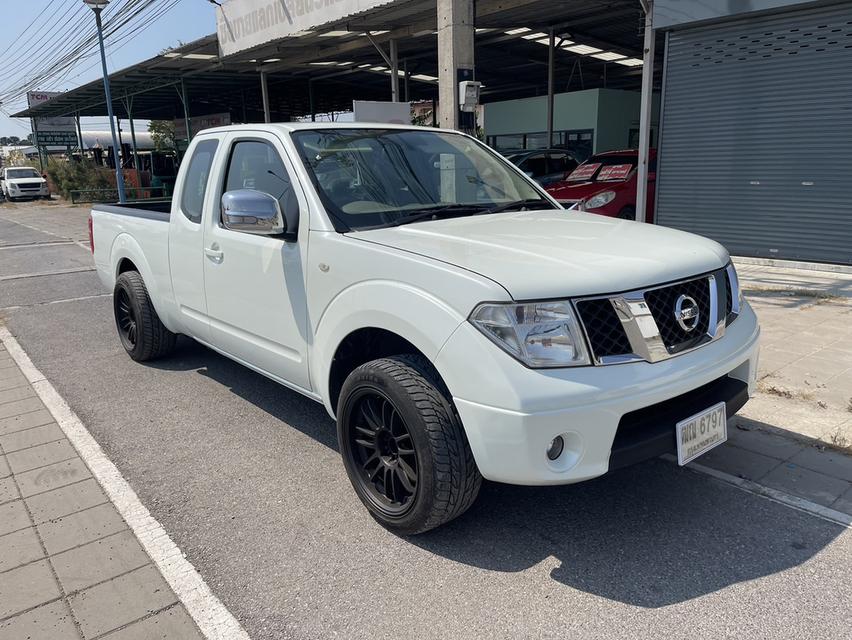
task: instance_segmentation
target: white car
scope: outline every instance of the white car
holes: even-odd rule
[[[47,180],[33,167],[7,167],[0,170],[0,187],[5,198],[11,201],[21,198],[49,198],[50,194]]]
[[[181,333],[319,402],[335,417],[343,463],[357,495],[380,523],[402,535],[423,532],[462,514],[475,500],[482,478],[519,485],[573,484],[669,452],[683,464],[726,440],[726,420],[746,402],[756,383],[759,327],[754,313],[742,298],[728,253],[717,242],[671,229],[565,210],[518,169],[473,138],[452,131],[387,125],[307,123],[228,126],[196,134],[181,166],[172,203],[160,211],[140,206],[95,205],[91,215],[93,250],[99,277],[114,293],[114,314],[120,341],[132,359],[143,361],[168,355]],[[326,508],[318,492],[316,509]]]

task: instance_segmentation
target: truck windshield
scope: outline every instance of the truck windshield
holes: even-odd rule
[[[482,145],[462,135],[426,130],[362,129],[343,128],[296,131],[293,137],[303,161],[326,208],[335,220],[349,229],[362,229],[403,224],[444,216],[471,215],[523,209],[552,209],[556,208],[537,188]]]
[[[15,169],[6,169],[6,178],[9,179],[38,178],[41,178],[41,176],[35,169],[29,168],[19,168]]]

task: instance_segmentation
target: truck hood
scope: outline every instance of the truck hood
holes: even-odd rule
[[[402,226],[353,232],[349,236],[449,263],[486,277],[502,285],[515,300],[524,300],[580,296],[618,292],[666,282],[718,269],[726,265],[729,259],[727,251],[715,241],[669,228],[574,211],[548,211],[516,212],[421,222]]]
[[[46,183],[46,180],[42,178],[12,178],[4,180],[8,184],[18,186],[39,186]]]

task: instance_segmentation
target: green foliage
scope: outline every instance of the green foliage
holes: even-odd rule
[[[148,129],[151,134],[153,142],[157,151],[164,151],[176,149],[174,122],[169,120],[151,120]]]
[[[114,174],[108,169],[97,165],[89,160],[67,160],[50,159],[46,167],[46,172],[53,186],[67,199],[71,199],[71,191],[114,188]]]

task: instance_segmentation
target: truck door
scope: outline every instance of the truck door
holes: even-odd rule
[[[282,381],[306,390],[310,389],[307,358],[307,309],[304,271],[307,230],[307,204],[294,176],[293,168],[281,141],[272,134],[246,131],[228,137],[227,159],[217,192],[219,200],[224,192],[242,189],[252,189],[267,193],[279,200],[283,209],[296,198],[302,213],[298,229],[290,229],[285,236],[263,236],[225,229],[221,223],[221,206],[214,207],[204,226],[204,281],[212,344],[233,357]]]
[[[205,342],[210,340],[204,289],[202,285],[204,274],[202,211],[212,204],[215,189],[210,185],[214,159],[220,142],[216,137],[199,140],[185,161],[188,165],[179,192],[175,193],[168,238],[169,248],[169,259],[173,290],[183,326],[190,335]]]

